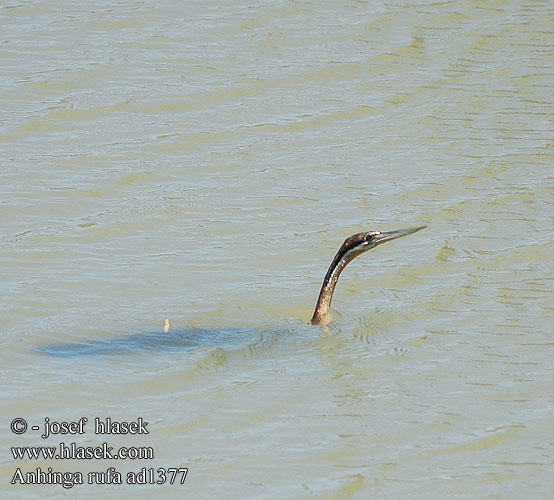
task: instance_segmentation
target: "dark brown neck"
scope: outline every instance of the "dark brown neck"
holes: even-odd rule
[[[340,261],[338,265],[330,267],[324,279],[313,315],[311,320],[311,324],[326,324],[334,291],[340,275],[342,271],[346,266],[345,261]]]
[[[335,256],[327,272],[322,285],[314,312],[311,320],[311,324],[326,324],[328,321],[328,316],[333,295],[340,275],[348,263],[358,255],[364,252],[366,248],[360,247],[360,240],[363,240],[363,233],[358,233],[345,240]]]

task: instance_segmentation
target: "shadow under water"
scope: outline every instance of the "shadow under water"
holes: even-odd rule
[[[240,328],[236,329],[223,329],[215,330],[190,327],[186,329],[157,332],[135,333],[119,337],[103,339],[93,339],[82,341],[68,342],[38,347],[37,351],[60,357],[75,357],[109,355],[113,355],[144,351],[153,351],[178,352],[205,347],[211,347],[227,349],[238,349],[247,347],[253,350],[264,350],[274,343],[283,335],[290,332],[286,330],[260,330]]]

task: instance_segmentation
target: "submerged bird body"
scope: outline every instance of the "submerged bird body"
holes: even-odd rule
[[[320,292],[314,313],[311,320],[312,324],[326,324],[334,291],[340,275],[348,263],[359,255],[376,246],[394,239],[411,234],[427,226],[398,230],[387,232],[373,231],[357,233],[347,238],[340,247],[331,264],[324,279]]]

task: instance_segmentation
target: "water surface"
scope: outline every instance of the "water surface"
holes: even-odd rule
[[[552,234],[554,12],[546,2],[276,2],[73,2],[16,0],[2,7],[2,73],[0,77],[2,170],[0,213],[2,420],[1,488],[12,498],[184,498],[298,499],[435,498],[493,499],[548,498],[552,492],[554,380]],[[13,460],[9,446],[59,445],[60,436],[42,440],[36,431],[14,436],[8,425],[17,416],[32,424],[93,418],[149,422],[148,436],[97,436],[91,432],[63,440],[85,446],[151,446],[156,458],[133,461]],[[326,268],[344,238],[360,230],[389,230],[427,224],[426,230],[378,248],[354,261],[343,275],[334,299],[335,321],[327,328],[307,326]],[[189,467],[184,485],[74,485],[9,485],[15,470],[106,471],[111,465],[123,473],[147,467]]]

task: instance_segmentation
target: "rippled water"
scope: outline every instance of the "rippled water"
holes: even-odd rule
[[[341,499],[346,498],[548,498],[552,493],[554,385],[553,288],[554,10],[548,2],[219,2],[14,1],[2,6],[2,71],[0,75],[2,174],[0,257],[1,270],[2,488],[12,498],[153,498]],[[373,229],[389,230],[425,224],[428,229],[370,251],[353,262],[342,276],[334,300],[334,322],[327,328],[308,326],[323,275],[338,246],[350,233]],[[24,472],[51,467],[55,471],[138,471],[142,468],[189,467],[184,485],[10,485],[17,467]],[[57,446],[61,441],[82,446],[153,447],[153,460],[13,460],[11,446]],[[83,435],[40,437],[40,432],[11,433],[8,426],[18,416],[32,425],[89,418],[148,422],[149,435]]]

